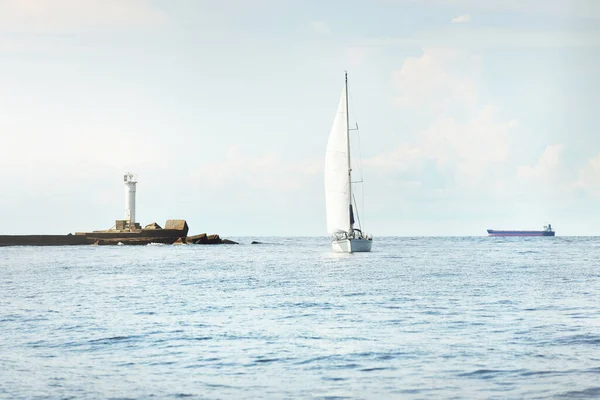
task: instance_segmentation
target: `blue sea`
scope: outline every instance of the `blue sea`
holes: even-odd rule
[[[313,398],[332,399],[564,399],[600,397],[600,238],[555,237],[513,238],[466,237],[462,238],[402,237],[375,238],[373,252],[352,255],[331,253],[328,238],[237,238],[239,245],[138,246],[24,247],[0,248],[0,399],[146,399],[150,398],[259,399]],[[249,244],[254,239],[265,244]]]

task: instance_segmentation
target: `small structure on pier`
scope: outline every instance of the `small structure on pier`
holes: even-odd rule
[[[133,231],[141,229],[140,224],[135,221],[136,213],[136,186],[138,182],[134,174],[128,172],[124,174],[125,192],[125,220],[117,220],[115,224],[115,229],[119,231]]]

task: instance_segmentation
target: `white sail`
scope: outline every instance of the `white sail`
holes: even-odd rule
[[[348,232],[350,225],[350,214],[349,210],[350,202],[350,185],[348,171],[348,145],[346,103],[346,91],[344,90],[341,97],[336,116],[330,134],[328,141],[325,162],[325,183],[327,223],[328,233],[331,235],[342,232]]]

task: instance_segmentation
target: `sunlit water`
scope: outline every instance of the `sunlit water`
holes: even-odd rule
[[[372,254],[332,255],[326,238],[242,238],[238,246],[193,246],[0,248],[0,398],[158,398],[181,397],[248,399],[259,398],[501,398],[600,398],[600,238],[479,238],[376,238]],[[253,239],[267,244],[250,245]]]

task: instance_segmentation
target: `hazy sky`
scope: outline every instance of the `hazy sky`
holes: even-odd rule
[[[142,224],[174,218],[187,218],[192,233],[213,232],[223,235],[326,235],[323,171],[325,148],[343,84],[343,70],[349,71],[352,108],[360,127],[365,196],[363,215],[366,230],[376,235],[484,235],[487,228],[537,229],[550,221],[560,235],[599,235],[600,218],[600,2],[592,0],[372,0],[368,1],[280,0],[0,0],[0,233],[59,233],[108,228],[125,215],[122,175],[129,170],[139,175],[137,218]]]

